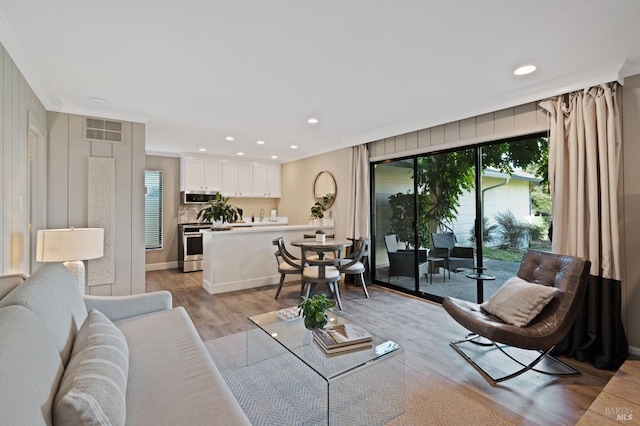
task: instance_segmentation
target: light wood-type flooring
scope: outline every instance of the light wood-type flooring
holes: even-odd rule
[[[576,362],[572,359],[561,358],[582,372],[581,376],[562,379],[531,372],[495,386],[491,385],[468,363],[449,346],[449,342],[463,337],[466,331],[449,317],[442,306],[373,285],[368,286],[370,298],[366,299],[361,288],[340,283],[344,309],[340,314],[381,336],[392,338],[405,348],[406,362],[435,379],[446,384],[458,392],[492,410],[507,420],[516,424],[575,425],[600,393],[614,373],[597,369],[589,364]],[[207,340],[245,331],[245,317],[297,305],[300,291],[299,283],[286,283],[278,300],[274,299],[275,285],[221,294],[211,295],[202,289],[202,272],[183,273],[176,269],[146,272],[146,291],[167,290],[173,293],[173,306],[184,306],[191,317],[202,339]]]

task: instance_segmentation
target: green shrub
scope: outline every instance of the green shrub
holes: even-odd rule
[[[497,213],[494,217],[498,227],[498,234],[501,240],[503,247],[518,249],[530,230],[530,225],[524,222],[520,222],[509,209],[505,212]]]

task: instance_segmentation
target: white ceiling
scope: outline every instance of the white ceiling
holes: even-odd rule
[[[275,154],[283,162],[492,111],[640,73],[640,0],[452,0],[321,0],[256,0],[252,1],[186,0],[121,0],[99,1],[77,0],[0,0],[0,40],[48,110],[147,122],[146,152],[194,152],[206,147],[207,153],[265,159]],[[517,78],[511,74],[514,67],[531,62],[539,68],[533,75]],[[321,121],[314,126],[305,122],[311,115]],[[107,99],[107,103],[92,102],[91,97]],[[225,141],[226,136],[236,137],[234,142]]]

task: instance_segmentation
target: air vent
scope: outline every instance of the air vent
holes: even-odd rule
[[[124,143],[122,130],[123,126],[123,122],[92,118],[85,118],[85,123],[84,140],[114,143]]]

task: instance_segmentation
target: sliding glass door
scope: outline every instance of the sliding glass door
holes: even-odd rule
[[[374,248],[374,278],[377,283],[439,301],[446,295],[470,301],[486,300],[510,277],[515,275],[524,251],[529,248],[551,250],[548,235],[551,207],[546,181],[547,169],[547,140],[543,137],[529,137],[372,164],[372,200]],[[495,276],[495,280],[479,282],[466,276],[483,266],[485,273]]]
[[[375,266],[372,271],[376,280],[386,282],[388,285],[410,291],[416,291],[418,287],[416,282],[418,265],[415,260],[415,240],[416,236],[415,227],[416,216],[415,205],[415,184],[414,179],[415,159],[406,159],[379,163],[374,166],[373,183],[375,190],[372,198],[374,206],[372,223],[374,228]]]

